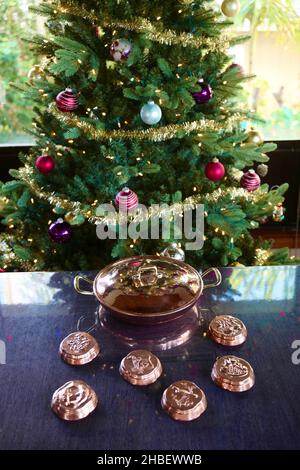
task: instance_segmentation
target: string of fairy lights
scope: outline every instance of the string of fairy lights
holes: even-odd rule
[[[268,194],[264,191],[259,189],[252,193],[243,188],[229,187],[223,189],[219,188],[211,193],[201,194],[194,194],[181,203],[175,203],[166,208],[159,207],[156,209],[150,206],[146,212],[137,210],[129,216],[116,213],[103,216],[97,214],[98,201],[88,204],[83,204],[78,201],[71,201],[66,197],[39,187],[35,180],[35,170],[27,164],[19,170],[19,179],[26,183],[33,195],[42,200],[48,201],[54,212],[58,208],[76,215],[80,215],[89,222],[96,225],[101,224],[114,225],[131,221],[142,222],[150,218],[183,216],[183,207],[193,209],[198,204],[204,204],[217,203],[223,198],[230,196],[230,202],[244,202],[256,203],[264,201],[268,206]],[[180,136],[196,133],[199,141],[203,136],[200,132],[231,132],[245,117],[238,113],[231,115],[224,114],[224,118],[222,122],[206,119],[178,124],[172,124],[156,128],[131,130],[119,129],[101,129],[90,122],[79,117],[73,113],[60,112],[54,104],[50,104],[47,111],[65,126],[79,129],[89,138],[97,141],[126,140],[132,139],[156,142],[165,141]],[[129,20],[116,20],[99,15],[93,10],[89,11],[82,6],[69,2],[61,2],[53,12],[61,17],[65,14],[83,18],[99,26],[101,35],[101,27],[114,30],[116,28],[143,34],[152,41],[167,45],[179,45],[201,49],[203,58],[207,53],[225,53],[235,40],[235,36],[210,37],[183,32],[179,33],[170,29],[166,30],[144,18],[136,18]],[[2,258],[7,263],[16,261],[25,269],[30,269],[38,262],[36,258],[32,263],[23,260],[15,254],[12,245],[13,239],[9,234],[1,237],[0,247],[3,253]],[[257,253],[257,263],[264,262],[267,250],[261,250],[261,253]],[[40,70],[47,70],[49,63],[46,59],[41,65]],[[40,88],[39,93],[45,98],[49,97],[46,91]],[[231,235],[222,230],[221,235]],[[91,74],[95,76],[96,70],[92,69]],[[215,227],[214,231],[218,234],[219,228]],[[69,138],[68,143],[72,144],[73,140]],[[46,45],[49,40],[44,40]],[[43,132],[41,136],[47,136]],[[159,16],[157,20],[159,25]]]
[[[268,199],[270,193],[266,193],[263,189],[259,189],[254,192],[250,192],[242,188],[228,187],[223,189],[219,188],[211,193],[199,194],[194,195],[187,198],[181,203],[175,203],[166,207],[156,207],[158,208],[149,207],[146,215],[144,211],[137,211],[132,215],[124,215],[116,213],[105,216],[97,215],[97,207],[101,203],[97,200],[90,204],[83,204],[78,201],[72,201],[67,198],[61,197],[54,192],[45,191],[35,182],[34,171],[28,164],[19,170],[20,179],[25,182],[30,189],[32,193],[40,199],[47,200],[52,207],[61,209],[72,212],[76,215],[81,215],[91,223],[96,224],[104,223],[108,225],[113,225],[117,223],[123,223],[129,220],[136,222],[146,221],[152,217],[165,217],[178,215],[182,215],[184,208],[195,208],[197,204],[205,204],[217,203],[222,199],[229,196],[232,203],[246,201],[244,202],[257,203],[265,201],[266,205],[266,210],[270,210]]]

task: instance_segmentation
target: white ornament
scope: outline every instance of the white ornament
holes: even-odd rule
[[[110,53],[112,57],[115,61],[122,62],[126,61],[131,52],[132,48],[132,46],[130,42],[125,39],[118,39],[114,41],[113,42],[110,49]]]

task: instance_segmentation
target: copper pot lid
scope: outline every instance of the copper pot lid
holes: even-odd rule
[[[60,344],[59,351],[62,359],[69,364],[74,365],[81,365],[86,364],[92,361],[99,355],[100,351],[100,347],[95,338],[88,333],[79,331],[67,335]]]
[[[216,317],[209,323],[209,333],[211,338],[216,342],[223,345],[228,346],[235,346],[240,345],[244,343],[247,337],[247,330],[243,322],[239,319],[235,317],[228,315],[221,315]]]
[[[156,316],[168,315],[172,312],[183,311],[193,305],[202,293],[203,287],[202,279],[194,268],[180,261],[164,257],[153,256],[142,256],[118,261],[104,268],[97,276],[94,282],[94,293],[102,305],[111,310],[133,316],[139,315]]]
[[[98,403],[98,399],[96,394],[90,386],[81,380],[74,380],[66,383],[54,392],[51,403],[52,410],[62,419],[69,421],[76,421],[84,418],[94,411]]]
[[[162,366],[160,361],[158,357],[153,354],[149,351],[145,350],[134,350],[129,353],[121,362],[119,371],[122,377],[130,383],[134,385],[138,385],[143,386],[151,384],[155,382],[161,376],[162,372]]]
[[[207,408],[207,402],[205,394],[195,383],[185,380],[181,380],[172,384],[164,391],[161,402],[162,407],[173,419],[183,421],[190,421],[199,417]]]
[[[245,360],[241,358],[231,355],[226,355],[228,356],[223,356],[217,359],[213,367],[211,375],[213,381],[219,386],[224,389],[234,392],[242,392],[248,390],[253,387],[255,381],[255,377],[254,372],[250,364]]]

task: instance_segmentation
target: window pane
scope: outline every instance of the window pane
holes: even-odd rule
[[[300,0],[279,0],[275,2],[264,0],[241,0],[241,11],[235,21],[235,29],[242,33],[249,33],[252,37],[249,41],[233,49],[235,61],[241,65],[247,74],[255,74],[256,78],[247,83],[245,87],[248,93],[250,108],[267,122],[260,126],[264,131],[265,140],[299,140],[300,134]]]
[[[26,145],[32,143],[33,139],[25,133],[25,129],[31,127],[32,115],[32,103],[25,99],[22,92],[11,85],[13,83],[23,85],[27,82],[27,78],[28,72],[34,64],[34,58],[28,43],[22,40],[28,38],[30,33],[38,30],[40,26],[35,15],[31,14],[28,9],[29,4],[38,3],[31,0],[1,0],[0,5],[0,146],[21,145]]]

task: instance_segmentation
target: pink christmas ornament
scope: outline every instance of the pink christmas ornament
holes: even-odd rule
[[[223,164],[216,158],[215,158],[205,166],[205,174],[208,179],[215,182],[220,180],[224,177],[225,173],[225,168]]]
[[[77,109],[79,104],[78,105],[78,100],[76,95],[71,88],[66,88],[66,89],[58,94],[56,98],[56,104],[58,109],[63,112],[71,112]]]
[[[37,170],[42,174],[47,174],[53,171],[55,167],[55,162],[54,158],[49,155],[40,155],[36,160],[35,165]]]
[[[253,169],[251,169],[244,173],[244,174],[241,179],[240,183],[243,188],[250,192],[254,191],[258,188],[260,187],[261,182],[260,178]]]
[[[128,209],[126,210],[128,211],[132,210],[137,207],[139,203],[138,199],[137,194],[125,186],[116,196],[115,201],[116,207],[122,210]]]

